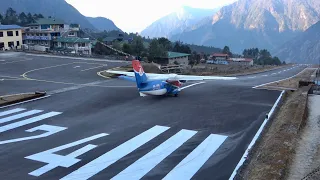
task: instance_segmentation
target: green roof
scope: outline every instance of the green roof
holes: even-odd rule
[[[91,40],[87,39],[72,37],[60,37],[60,38],[53,40],[56,42],[72,43],[89,43],[90,41]]]
[[[168,58],[176,58],[180,57],[189,56],[190,54],[183,53],[175,52],[168,51]]]
[[[41,18],[37,19],[35,23],[28,24],[31,25],[49,25],[47,24],[54,25],[59,25],[64,24],[66,23],[62,20],[54,18]]]

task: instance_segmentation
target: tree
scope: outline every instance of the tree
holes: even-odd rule
[[[133,53],[135,53],[137,56],[141,56],[142,53],[145,49],[143,42],[143,39],[139,36],[138,36],[134,38],[132,43],[132,47]]]
[[[225,54],[229,54],[227,55],[232,56],[232,54],[229,47],[227,46],[226,45],[223,49],[222,53]]]
[[[167,51],[171,51],[172,49],[172,45],[171,41],[166,38],[163,37],[158,39],[159,44],[161,44]]]
[[[130,54],[132,53],[132,49],[130,45],[126,43],[124,45],[123,43],[122,50],[124,52]]]
[[[3,17],[0,13],[0,24],[3,20]]]
[[[174,43],[174,47],[173,47],[172,51],[177,52],[191,54],[192,51],[191,50],[189,46],[187,45],[182,44],[182,42],[178,41]]]
[[[286,62],[284,61],[283,60],[282,65],[286,65]]]
[[[8,9],[7,10],[5,16],[5,17],[2,23],[5,24],[18,24],[18,17],[16,13],[16,11],[11,8],[10,8]]]
[[[116,40],[116,42],[115,40],[112,46],[114,49],[121,50],[122,48],[119,42],[119,41]]]
[[[30,14],[32,13],[28,13],[27,15],[27,19],[28,23],[34,23],[36,21],[32,18],[34,17]]]
[[[157,39],[153,39],[150,44],[149,49],[149,58],[147,59],[153,59],[159,57],[167,57],[167,52],[163,46],[164,45],[159,44],[158,40]]]
[[[23,26],[28,24],[28,19],[27,15],[23,12],[21,13],[20,13],[18,17],[19,17],[20,26],[21,24]]]

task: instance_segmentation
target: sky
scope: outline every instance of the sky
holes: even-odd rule
[[[120,1],[112,0],[65,0],[72,5],[85,16],[96,17],[100,16],[105,17],[110,19],[121,29],[126,32],[140,32],[155,21],[159,19],[164,16],[176,11],[178,9],[183,6],[187,6],[196,8],[211,9],[219,7],[237,1],[235,0],[124,0]]]

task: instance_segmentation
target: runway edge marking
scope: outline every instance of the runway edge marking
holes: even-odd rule
[[[41,97],[29,100],[17,103],[5,106],[1,107],[0,108],[1,109],[2,109],[14,106],[21,104],[22,104],[35,101],[47,98],[51,96],[52,95],[48,95]]]
[[[287,78],[282,79],[275,81],[271,81],[273,82],[266,83],[252,87],[252,88],[256,89],[263,86],[278,82],[290,79],[295,77],[301,74],[303,73],[301,72],[303,72],[307,69],[317,69],[315,68],[306,68],[304,69],[295,75]]]
[[[249,153],[249,149],[251,149],[253,147],[257,140],[260,136],[265,126],[269,120],[270,118],[273,114],[275,110],[283,96],[285,92],[284,89],[282,92],[275,103],[272,108],[268,114],[268,118],[266,118],[262,124],[254,137],[248,147],[243,155],[240,160],[233,172],[229,179],[230,180],[234,179],[235,175],[236,177],[237,172],[239,169],[244,163]]]

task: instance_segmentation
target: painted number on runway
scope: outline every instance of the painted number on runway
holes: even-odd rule
[[[71,180],[75,179],[80,180],[85,180],[90,178],[114,164],[124,157],[131,153],[161,134],[166,132],[171,127],[159,126],[155,126],[125,142],[88,163],[64,177],[60,180]],[[195,135],[197,134],[197,131],[187,130],[183,129],[158,146],[113,177],[112,180],[140,179],[142,178],[166,158],[168,157],[180,147]],[[227,136],[211,134],[204,140],[189,154],[168,173],[164,178],[165,180],[178,179],[191,179],[224,142],[227,138]],[[62,167],[70,167],[81,160],[74,158],[96,147],[95,145],[88,145],[66,156],[57,155],[52,153],[84,143],[90,140],[83,139],[72,143],[39,153],[27,157],[25,158],[47,163],[48,164],[28,174],[35,176],[39,176],[59,166]],[[95,139],[91,137],[91,140]]]
[[[5,124],[6,122],[6,125],[0,126],[0,134],[4,132],[18,128],[24,126],[34,123],[42,121],[48,118],[56,116],[61,114],[61,112],[53,112],[43,113],[43,110],[34,110],[26,111],[26,109],[20,108],[15,108],[17,109],[7,110],[9,111],[0,112],[0,124]],[[64,130],[68,128],[44,124],[27,130],[25,131],[27,132],[44,131],[44,133],[39,135],[32,136],[28,136],[14,139],[0,141],[0,145],[5,144],[12,143],[29,140],[42,138],[47,137],[54,134]]]

